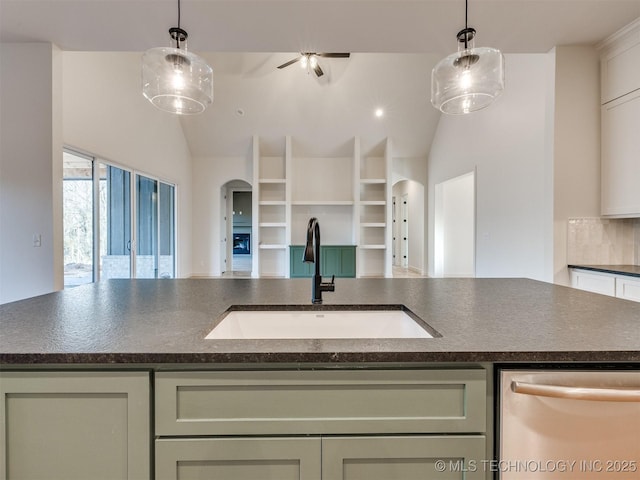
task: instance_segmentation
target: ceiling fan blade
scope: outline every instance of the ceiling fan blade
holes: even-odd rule
[[[350,57],[350,53],[319,53],[315,55],[322,57],[335,58],[348,58]]]
[[[277,67],[279,69],[281,69],[293,64],[299,61],[302,57],[303,56],[300,56],[283,64]]]
[[[317,76],[318,77],[322,76],[324,73],[319,65],[316,65],[315,69],[314,67],[314,71]]]

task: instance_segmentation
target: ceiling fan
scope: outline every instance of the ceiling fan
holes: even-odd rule
[[[287,62],[277,67],[279,70],[295,63],[300,62],[302,68],[307,70],[308,74],[312,69],[319,78],[324,74],[318,62],[318,57],[333,58],[349,58],[351,53],[326,53],[306,52],[302,52],[298,57]]]

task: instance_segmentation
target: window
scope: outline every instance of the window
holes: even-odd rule
[[[101,279],[122,278],[175,278],[175,186],[161,181],[144,176],[69,150],[64,150],[64,177],[63,200],[65,288],[93,282]]]

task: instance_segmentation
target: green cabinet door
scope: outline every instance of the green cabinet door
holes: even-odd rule
[[[321,275],[324,277],[330,277],[333,275],[338,278],[353,278],[356,274],[356,261],[355,246],[351,245],[327,245],[321,247]],[[311,263],[304,263],[303,258],[305,246],[300,245],[292,245],[290,248],[290,278],[311,277],[315,269],[315,264]]]
[[[0,478],[15,479],[117,480],[151,480],[150,409],[150,381],[148,372],[45,372],[0,372]]]
[[[490,478],[483,463],[485,456],[485,437],[481,435],[452,436],[342,437],[322,438],[322,466],[323,480],[388,480],[392,479],[405,480],[478,480]]]
[[[303,262],[303,258],[305,246],[297,245],[292,245],[290,248],[290,278],[312,277],[316,264]]]
[[[327,246],[323,248],[321,262],[322,260],[322,275],[326,277],[333,275],[344,278],[355,277],[355,246]]]
[[[321,480],[321,442],[319,438],[264,438],[204,438],[160,439],[156,441],[156,480],[197,480],[206,479],[261,480]]]

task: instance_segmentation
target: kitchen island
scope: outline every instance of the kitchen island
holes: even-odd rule
[[[466,470],[464,464],[485,465],[494,458],[494,367],[508,364],[580,364],[638,370],[640,363],[640,304],[525,279],[339,279],[334,293],[324,294],[325,305],[405,305],[440,335],[434,338],[380,339],[205,340],[219,317],[233,305],[260,305],[266,308],[311,304],[310,280],[186,279],[182,280],[112,280],[0,306],[0,376],[2,443],[0,470],[8,478],[175,479],[179,478],[300,479],[332,480],[351,479],[445,478],[490,479],[495,471],[488,469]]]
[[[400,304],[406,306],[443,336],[429,339],[370,339],[204,340],[216,321],[231,305],[310,305],[310,282],[306,279],[275,280],[233,279],[182,279],[178,280],[111,280],[0,306],[0,364],[106,364],[217,363],[380,362],[455,362],[552,361],[617,362],[640,361],[640,304],[597,295],[527,279],[338,279],[335,292],[324,295],[325,304],[351,305],[368,304]]]

